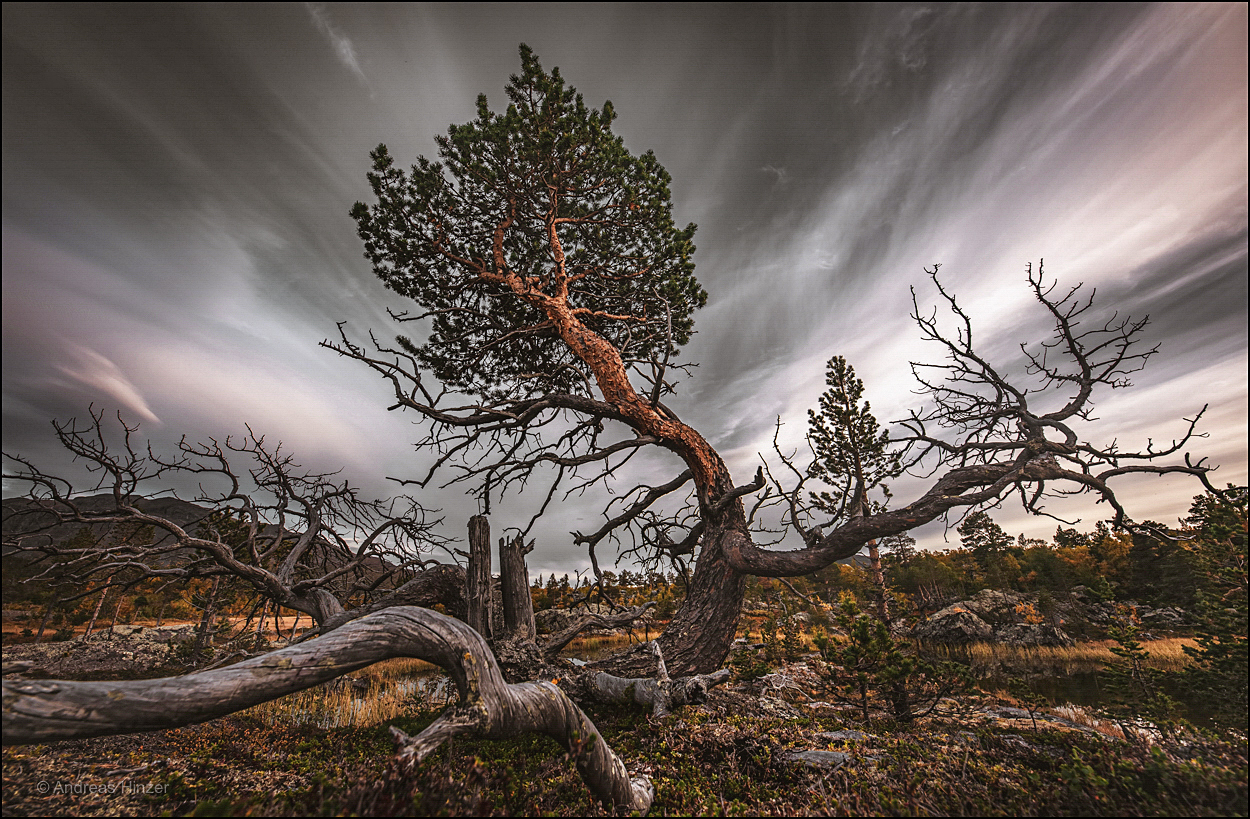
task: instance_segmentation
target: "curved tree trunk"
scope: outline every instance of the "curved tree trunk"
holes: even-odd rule
[[[443,667],[456,685],[461,701],[415,738],[392,729],[400,745],[400,755],[420,760],[451,736],[472,733],[495,739],[533,731],[551,735],[569,751],[589,788],[606,803],[645,813],[649,808],[655,792],[647,777],[633,779],[591,722],[561,689],[549,682],[506,684],[483,638],[462,622],[427,609],[403,606],[365,616],[325,636],[228,667],[179,677],[125,682],[3,681],[3,743],[9,745],[167,729],[209,720],[322,683],[390,657],[415,657]]]
[[[660,638],[659,643],[671,673],[678,675],[710,673],[722,667],[735,637],[745,590],[746,575],[737,572],[726,562],[723,546],[727,538],[745,536],[743,532],[731,524],[718,525],[709,522],[703,535],[701,549],[685,599]]]

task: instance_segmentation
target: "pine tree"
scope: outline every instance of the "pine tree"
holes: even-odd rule
[[[635,487],[624,508],[594,534],[574,534],[594,554],[595,543],[630,529],[653,554],[666,548],[643,531],[653,502],[690,482],[699,518],[664,511],[683,530],[682,604],[659,641],[671,673],[718,668],[733,641],[747,575],[801,577],[859,552],[868,542],[925,524],[965,504],[971,491],[997,502],[1011,486],[1036,485],[1042,498],[1045,486],[1141,471],[1203,473],[1202,466],[1118,464],[1127,454],[1085,442],[1070,424],[1087,418],[1089,398],[1099,385],[1115,385],[1148,355],[1131,353],[1146,322],[1108,321],[1102,329],[1073,333],[1092,305],[1073,288],[1056,300],[1040,268],[1026,267],[1029,286],[1054,320],[1053,357],[1027,348],[1028,368],[1058,394],[1081,385],[1055,412],[1038,416],[1023,392],[972,349],[971,320],[930,269],[938,293],[963,328],[951,339],[914,303],[914,317],[925,339],[943,344],[949,363],[912,367],[930,404],[906,418],[911,461],[936,476],[934,484],[902,509],[869,508],[869,494],[901,469],[862,396],[862,385],[842,358],[830,361],[828,397],[813,415],[817,469],[830,490],[817,498],[837,520],[805,535],[805,549],[782,551],[756,545],[743,498],[763,488],[765,477],[740,485],[711,441],[664,403],[690,364],[679,359],[707,297],[694,276],[694,225],[676,226],[667,174],[651,152],[633,156],[611,128],[616,113],[610,103],[591,110],[555,69],[545,72],[529,48],[521,46],[521,70],[507,85],[508,109],[494,113],[480,96],[476,118],[438,138],[438,162],[421,157],[409,172],[398,167],[384,145],[372,153],[374,204],[357,203],[351,210],[374,272],[392,291],[413,301],[412,309],[392,314],[400,322],[418,322],[419,331],[386,344],[371,336],[372,350],[353,342],[346,330],[326,346],[373,369],[391,383],[396,404],[430,421],[427,441],[489,512],[492,498],[529,487],[540,471],[556,468],[549,497],[565,479],[596,483],[578,470],[613,470],[613,459],[653,446],[678,456],[683,468],[667,484]],[[642,660],[624,657],[607,664],[620,673],[640,673]],[[1164,452],[1129,455],[1150,462]]]
[[[1109,637],[1117,643],[1110,650],[1121,659],[1109,665],[1102,673],[1113,701],[1112,710],[1122,716],[1136,720],[1144,718],[1170,737],[1173,725],[1178,719],[1178,703],[1164,692],[1167,674],[1148,665],[1149,654],[1139,640],[1140,622],[1135,609],[1122,605],[1108,630]],[[1121,722],[1128,739],[1135,740],[1135,729]]]
[[[1004,564],[1008,549],[1012,544],[1012,538],[984,512],[978,511],[968,516],[957,530],[961,538],[961,545],[971,551],[987,582],[991,587],[1000,588],[1008,585],[1011,578]]]
[[[1185,651],[1195,660],[1188,674],[1190,684],[1206,695],[1205,701],[1213,705],[1217,723],[1244,731],[1247,727],[1247,701],[1250,696],[1250,660],[1247,651],[1247,487],[1229,487],[1222,497],[1210,493],[1196,498],[1187,520],[1207,587],[1198,594],[1199,625],[1196,631],[1197,648],[1185,647]]]
[[[838,690],[840,698],[856,706],[865,722],[869,721],[873,712],[882,712],[897,722],[907,723],[932,713],[941,699],[967,688],[971,682],[966,669],[951,662],[931,663],[920,657],[913,646],[892,636],[886,623],[864,614],[851,594],[844,593],[835,615],[836,624],[847,634],[846,642],[839,642],[820,632],[813,640],[828,666],[828,673]]]
[[[864,386],[844,357],[836,356],[828,361],[826,369],[826,390],[819,398],[820,411],[809,410],[809,437],[816,457],[809,471],[810,475],[833,487],[834,491],[813,492],[813,505],[836,518],[847,518],[870,513],[868,494],[879,487],[889,497],[886,482],[900,474],[902,469],[898,453],[892,450],[888,432],[881,429],[867,401],[861,402]]]
[[[871,513],[869,493],[879,488],[886,497],[874,505],[874,509],[883,509],[890,495],[886,481],[900,475],[902,467],[898,453],[892,449],[888,432],[881,429],[867,401],[861,403],[863,384],[843,357],[835,356],[828,361],[826,371],[827,390],[819,397],[820,412],[809,410],[809,437],[815,457],[808,474],[833,487],[834,492],[824,491],[812,494],[813,506],[838,519],[847,519]],[[889,603],[877,540],[867,543],[873,580],[876,587],[878,613],[883,622],[890,620]]]

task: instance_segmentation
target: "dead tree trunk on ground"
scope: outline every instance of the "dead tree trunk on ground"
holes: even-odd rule
[[[392,728],[401,756],[419,762],[451,736],[470,734],[496,739],[534,731],[552,736],[570,752],[587,786],[605,803],[646,814],[655,793],[647,777],[631,779],[623,762],[614,754],[589,718],[555,685],[549,682],[506,684],[484,639],[462,622],[427,609],[404,606],[365,616],[324,636],[231,666],[181,677],[123,682],[3,681],[3,741],[6,746],[166,729],[207,721],[316,685],[392,657],[414,657],[443,667],[455,683],[461,701],[414,738]]]
[[[623,678],[600,672],[594,672],[586,682],[592,694],[600,700],[618,703],[634,702],[651,708],[654,717],[666,716],[672,709],[680,706],[701,704],[707,700],[708,691],[713,687],[727,681],[732,674],[725,668],[712,674],[702,674],[672,679],[669,675],[658,641],[653,641],[647,644],[657,660],[658,670],[656,678]]]

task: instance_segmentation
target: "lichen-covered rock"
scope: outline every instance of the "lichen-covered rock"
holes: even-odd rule
[[[1183,629],[1192,623],[1185,612],[1176,608],[1152,608],[1130,600],[1115,602],[1102,600],[1083,586],[1078,586],[1068,595],[1043,599],[1038,594],[986,589],[969,598],[946,607],[912,630],[909,636],[928,642],[955,644],[982,641],[1021,646],[1069,646],[1074,644],[1073,634],[1083,639],[1103,637],[1111,625],[1124,615],[1124,609],[1131,609],[1142,626],[1164,632]]]
[[[535,612],[536,629],[541,633],[552,633],[560,631],[572,624],[574,616],[571,612],[561,609],[547,609]]]
[[[964,608],[973,613],[992,626],[996,626],[1015,623],[1021,620],[1023,610],[1034,603],[1036,596],[1000,590],[986,589],[979,592],[971,598],[955,605]]]
[[[1158,629],[1171,629],[1180,628],[1188,624],[1188,619],[1185,613],[1179,609],[1171,607],[1156,609],[1148,609],[1143,607],[1139,610],[1138,615],[1143,624]]]
[[[936,613],[913,630],[913,635],[916,639],[926,642],[945,644],[963,644],[993,640],[994,631],[992,627],[980,617],[961,604],[955,604]]]
[[[154,677],[186,670],[189,657],[188,648],[195,635],[195,626],[164,627],[160,628],[119,626],[111,632],[99,632],[88,639],[17,645],[4,648],[3,662],[25,661],[32,665],[23,674],[30,678],[49,678],[81,680]]]
[[[993,636],[995,641],[1003,644],[1021,646],[1074,646],[1076,641],[1061,629],[1050,623],[1023,623],[1003,624],[995,628]]]

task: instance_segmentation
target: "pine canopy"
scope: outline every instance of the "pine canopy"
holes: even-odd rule
[[[372,205],[358,203],[351,210],[375,273],[394,291],[415,301],[423,310],[409,318],[429,318],[428,335],[420,345],[401,337],[400,345],[450,388],[494,400],[554,393],[589,394],[593,382],[588,368],[561,340],[543,299],[565,300],[578,321],[616,346],[628,369],[654,381],[693,334],[693,313],[707,298],[693,275],[694,224],[679,230],[673,223],[669,176],[651,152],[634,157],[610,129],[615,114],[609,101],[598,111],[586,107],[580,94],[564,83],[557,68],[546,74],[532,52],[522,45],[522,75],[512,77],[506,90],[510,103],[504,113],[491,112],[484,95],[478,97],[478,118],[437,138],[440,162],[420,158],[407,174],[395,165],[384,144],[375,149],[369,179],[377,201]]]

